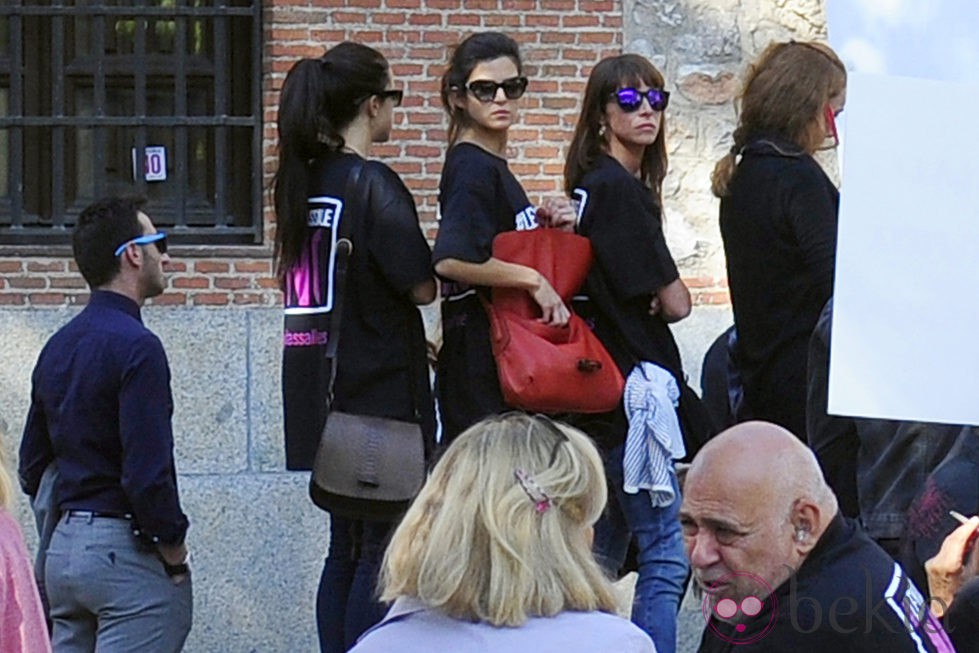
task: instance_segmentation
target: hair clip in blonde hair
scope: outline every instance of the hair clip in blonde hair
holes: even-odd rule
[[[534,504],[537,512],[542,514],[548,510],[551,506],[551,500],[548,496],[532,476],[522,469],[514,469],[514,474],[522,488]]]

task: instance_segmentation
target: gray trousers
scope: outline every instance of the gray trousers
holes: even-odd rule
[[[192,620],[192,586],[189,574],[177,585],[167,575],[153,548],[134,538],[129,520],[72,516],[66,513],[59,521],[48,548],[45,572],[47,590],[53,624],[53,648],[56,653],[174,653],[180,651],[189,632]]]

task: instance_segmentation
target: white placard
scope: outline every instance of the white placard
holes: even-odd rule
[[[143,166],[143,173],[145,181],[165,181],[167,178],[167,167],[166,150],[165,146],[148,146],[144,149]],[[132,148],[133,174],[134,179],[138,178],[137,155],[137,148]]]
[[[834,414],[961,424],[979,424],[979,154],[979,122],[973,116],[979,104],[979,85],[852,73],[848,85],[846,144],[837,257],[829,389],[829,411]]]
[[[144,165],[146,181],[165,181],[167,176],[166,148],[162,146],[149,146],[145,148],[145,167]]]

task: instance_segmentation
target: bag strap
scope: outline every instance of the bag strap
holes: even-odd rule
[[[351,228],[347,219],[341,214],[337,244],[334,298],[329,335],[325,356],[330,361],[331,371],[327,395],[327,413],[331,411],[334,398],[334,386],[337,374],[338,360],[337,353],[345,292],[348,260],[352,252],[353,244],[349,236]],[[359,216],[365,216],[367,204],[366,189],[359,183],[361,174],[366,162],[359,157],[349,172],[344,197],[345,201],[344,212],[350,211]],[[417,366],[414,357],[409,353],[409,387],[412,403],[413,415],[416,421],[420,421],[422,416],[416,384]]]
[[[366,162],[358,156],[348,174],[344,193],[345,205],[340,217],[338,239],[336,243],[335,264],[334,301],[331,313],[330,328],[325,355],[330,362],[331,370],[326,400],[328,413],[331,409],[334,397],[334,387],[337,371],[338,358],[337,353],[345,293],[348,261],[353,249],[353,244],[349,236],[351,229],[349,222],[349,215],[366,202],[359,202],[360,196],[358,189],[361,173]]]

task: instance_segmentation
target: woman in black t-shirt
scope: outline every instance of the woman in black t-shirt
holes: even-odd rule
[[[693,443],[708,435],[709,423],[696,395],[685,385],[679,352],[668,325],[689,315],[692,302],[665,241],[661,219],[661,187],[667,165],[664,114],[669,98],[662,75],[645,58],[629,54],[604,59],[593,69],[587,84],[582,108],[565,167],[565,189],[578,202],[578,232],[590,239],[595,259],[582,296],[574,304],[615,359],[627,381],[623,404],[608,414],[577,416],[573,422],[594,437],[602,450],[610,486],[608,507],[595,529],[595,556],[614,574],[621,568],[630,539],[636,546],[639,575],[631,619],[652,637],[658,652],[672,653],[676,646],[676,616],[688,571],[677,514],[680,501],[673,459],[684,457],[684,436]],[[670,442],[655,461],[625,465],[623,459],[650,446],[643,436],[627,441],[627,433],[651,434]],[[653,420],[633,397],[664,396]],[[636,483],[647,469],[654,482]]]
[[[736,421],[763,420],[778,423],[806,441],[806,382],[808,342],[820,314],[832,293],[839,193],[812,155],[816,150],[836,145],[835,115],[844,109],[846,70],[836,54],[825,44],[793,42],[771,44],[747,72],[741,99],[741,109],[730,152],[717,163],[712,178],[714,194],[720,198],[720,224],[737,335],[736,357],[743,384],[743,397]]]
[[[347,266],[332,410],[419,422],[431,451],[435,430],[434,409],[428,382],[424,330],[416,305],[432,302],[436,289],[430,266],[431,251],[420,229],[413,200],[398,176],[383,163],[365,160],[370,145],[390,138],[393,108],[401,103],[402,91],[393,88],[388,63],[377,50],[348,41],[334,47],[319,59],[303,59],[294,65],[283,84],[278,115],[279,164],[274,183],[274,202],[278,222],[275,241],[277,272],[282,285],[286,316],[283,364],[283,394],[288,469],[310,470],[324,421],[331,367],[325,356],[335,296],[334,243],[346,232],[354,245]],[[385,609],[373,596],[384,545],[394,522],[379,510],[331,514],[329,550],[317,594],[317,619],[321,650],[339,653],[353,645],[359,635],[383,617]]]
[[[443,281],[443,342],[438,361],[437,393],[445,443],[479,419],[505,410],[490,342],[488,320],[477,293],[488,299],[491,286],[526,289],[540,307],[545,324],[566,325],[570,312],[545,277],[531,268],[494,259],[492,255],[492,240],[499,232],[537,228],[539,222],[570,228],[575,216],[569,202],[550,201],[536,210],[506,164],[507,131],[516,120],[517,102],[526,89],[528,81],[522,74],[518,45],[504,34],[490,32],[471,35],[456,48],[442,80],[441,98],[450,120],[448,135],[450,148],[446,157],[439,188],[440,226],[434,249],[434,268]]]

